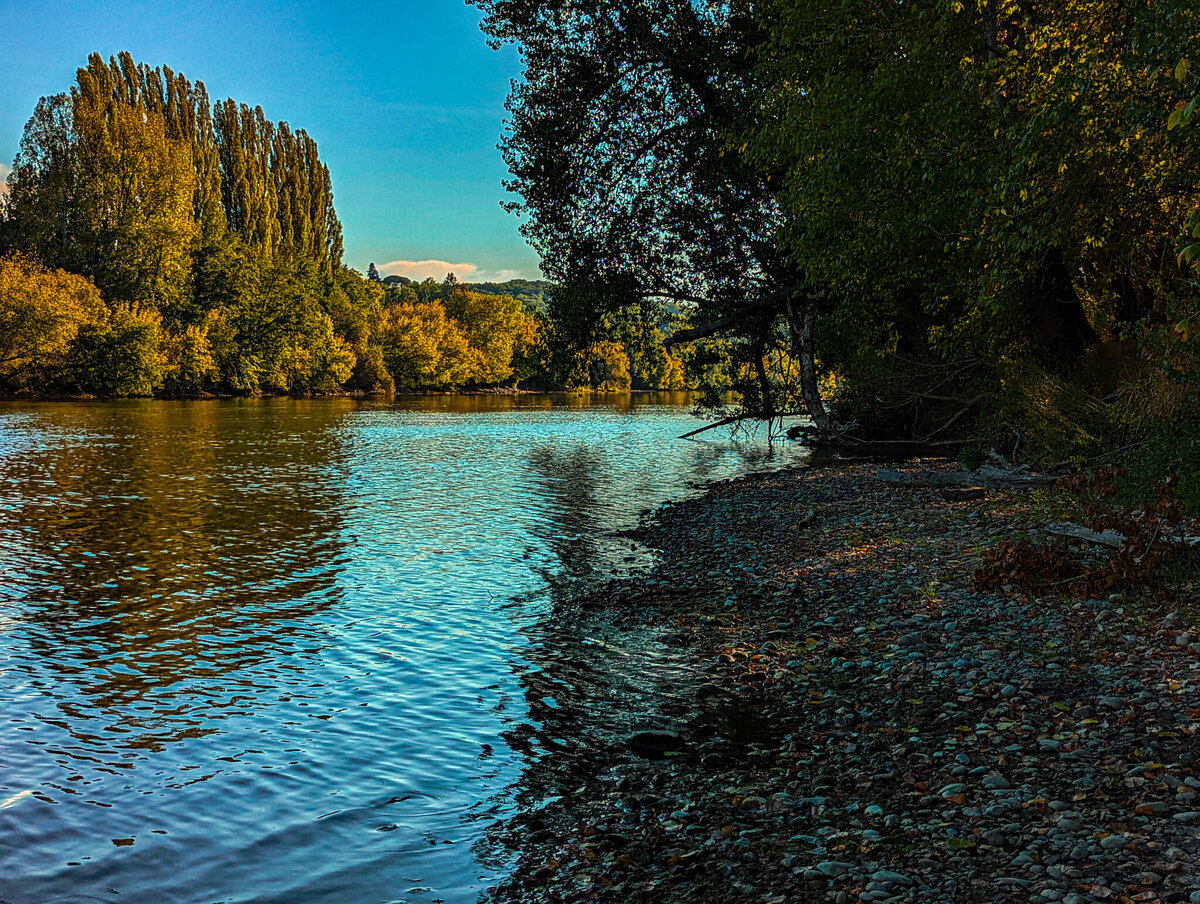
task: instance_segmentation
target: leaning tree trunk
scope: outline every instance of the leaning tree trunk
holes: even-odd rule
[[[1050,248],[1043,253],[1024,289],[1022,301],[1025,339],[1045,366],[1052,370],[1061,371],[1069,369],[1086,350],[1098,342],[1099,338],[1087,317],[1060,248]]]
[[[813,336],[816,314],[814,303],[805,300],[802,310],[797,312],[795,300],[789,299],[787,303],[787,318],[794,348],[800,367],[801,389],[808,415],[822,435],[830,436],[835,432],[833,423],[826,410],[821,396],[815,361]]]

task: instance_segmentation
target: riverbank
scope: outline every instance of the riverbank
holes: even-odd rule
[[[0,401],[44,402],[49,401],[113,401],[133,399],[150,399],[162,401],[194,401],[265,398],[357,398],[392,398],[398,396],[493,396],[498,395],[509,396],[538,394],[537,391],[504,386],[487,386],[472,389],[456,390],[407,390],[400,392],[388,393],[379,391],[369,392],[362,390],[341,390],[300,395],[282,392],[264,392],[245,394],[203,392],[178,394],[158,393],[148,396],[99,396],[87,394],[32,393],[0,393]]]
[[[200,392],[188,394],[157,393],[149,396],[99,396],[87,394],[45,393],[0,393],[0,401],[35,402],[60,402],[145,400],[174,401],[195,401],[241,399],[282,398],[300,399],[319,398],[391,399],[395,398],[459,396],[468,397],[509,396],[561,396],[577,398],[593,397],[606,398],[614,396],[697,395],[694,390],[671,390],[633,389],[616,391],[555,389],[547,390],[497,385],[487,385],[470,388],[456,389],[406,389],[393,392],[354,390],[341,390],[300,395],[282,392],[264,392],[247,394]]]
[[[536,766],[548,791],[541,806],[497,829],[495,838],[517,852],[515,874],[494,893],[497,902],[930,902],[1200,902],[1200,633],[1193,627],[1200,597],[1183,568],[1165,592],[1120,594],[1096,601],[976,590],[971,578],[991,545],[1016,538],[1046,539],[1045,526],[1070,506],[1058,491],[1005,490],[966,500],[934,489],[894,488],[875,479],[875,467],[857,464],[760,476],[715,486],[702,497],[663,508],[637,534],[661,554],[652,571],[608,584],[576,602],[581,611],[605,611],[617,630],[664,624],[674,642],[694,656],[704,680],[680,691],[692,697],[689,717],[644,728],[662,731],[585,751],[560,731]],[[654,679],[653,662],[630,665]]]

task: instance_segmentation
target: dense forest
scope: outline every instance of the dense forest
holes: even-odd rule
[[[203,85],[165,67],[152,68],[123,54],[107,61],[93,54],[68,92],[41,99],[28,123],[8,183],[0,220],[0,390],[9,394],[89,394],[101,396],[369,392],[526,383],[542,388],[682,388],[722,374],[691,353],[674,358],[663,350],[665,319],[571,353],[566,367],[545,308],[549,283],[522,280],[476,285],[381,276],[372,264],[366,277],[342,264],[341,226],[334,208],[331,178],[312,137],[234,100],[212,103]],[[698,363],[685,376],[683,358]]]
[[[529,239],[559,290],[548,301],[554,324],[586,347],[629,320],[655,319],[647,310],[687,311],[694,322],[671,337],[675,347],[702,337],[723,337],[747,412],[764,418],[806,410],[822,433],[846,441],[877,438],[958,445],[1020,457],[1087,460],[1135,445],[1141,460],[1184,459],[1184,480],[1200,485],[1200,436],[1195,418],[1200,369],[1194,342],[1200,297],[1200,138],[1195,114],[1200,83],[1200,12],[1181,0],[1158,2],[899,2],[752,0],[699,5],[688,0],[475,0],[492,41],[519,47],[525,75],[512,92],[503,146]]]

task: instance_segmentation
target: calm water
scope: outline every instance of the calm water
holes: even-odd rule
[[[560,636],[548,611],[547,583],[611,571],[641,554],[611,532],[634,525],[638,511],[684,495],[696,484],[779,463],[724,443],[675,440],[695,424],[680,398],[646,396],[611,404],[540,398],[429,398],[391,403],[317,400],[0,405],[0,900],[17,904],[88,901],[169,902],[468,902],[503,875],[507,856],[484,841],[488,826],[529,800],[538,760],[536,709],[561,705],[538,679],[546,658],[574,659],[613,694],[650,693],[638,676],[621,668],[629,653],[576,627]]]

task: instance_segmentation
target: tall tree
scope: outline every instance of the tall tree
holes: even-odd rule
[[[709,5],[677,0],[471,0],[485,12],[484,27],[495,43],[514,42],[521,50],[525,76],[508,101],[511,119],[502,149],[513,177],[508,186],[523,199],[511,206],[525,215],[524,233],[542,257],[544,273],[564,287],[551,300],[552,315],[586,347],[606,317],[635,306],[657,303],[685,306],[706,325],[675,337],[677,341],[728,331],[741,336],[758,378],[757,413],[772,417],[781,405],[764,366],[765,355],[782,340],[803,364],[804,401],[814,421],[827,424],[817,384],[811,336],[817,298],[775,240],[779,222],[770,173],[739,154],[732,140],[751,123],[753,59],[749,52],[758,32],[748,0]]]
[[[195,180],[191,150],[182,140],[169,138],[162,113],[125,102],[114,89],[109,68],[95,65],[79,73],[77,86],[72,92],[78,163],[76,235],[81,248],[82,271],[91,275],[106,297],[161,307],[187,293],[191,245],[196,225],[192,215]]]

